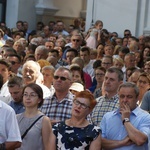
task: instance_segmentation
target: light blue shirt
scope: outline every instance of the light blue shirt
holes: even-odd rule
[[[114,140],[123,140],[128,134],[123,124],[122,123],[121,115],[119,112],[119,110],[115,111],[114,111],[106,113],[103,118],[100,125],[102,132],[102,137],[107,139]],[[132,111],[130,117],[130,121],[133,126],[140,131],[147,135],[148,139],[149,142],[150,140],[150,114],[149,114],[140,108],[138,107]],[[149,150],[148,147],[148,142],[141,146],[138,146],[134,144],[129,146],[125,146],[118,148],[112,149],[115,150]]]

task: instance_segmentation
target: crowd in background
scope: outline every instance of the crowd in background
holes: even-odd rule
[[[38,125],[39,131],[32,129],[36,134],[31,133],[24,138],[20,149],[28,149],[33,146],[31,139],[36,136],[35,140],[37,144],[33,149],[42,148],[51,149],[61,148],[63,144],[65,149],[75,146],[80,149],[88,148],[96,150],[95,145],[99,150],[101,147],[110,149],[111,147],[107,147],[108,142],[103,139],[101,143],[101,132],[104,139],[105,137],[103,131],[105,131],[103,118],[106,113],[119,108],[119,97],[117,89],[120,87],[119,92],[123,94],[122,88],[134,88],[138,87],[139,91],[136,95],[136,105],[129,111],[133,111],[137,106],[149,112],[150,110],[150,95],[149,91],[150,85],[150,36],[143,35],[136,37],[131,33],[130,29],[125,29],[123,38],[118,36],[117,27],[115,32],[103,28],[103,21],[97,20],[94,26],[90,28],[86,33],[85,28],[85,22],[81,22],[79,19],[75,19],[73,23],[67,27],[62,20],[55,21],[51,21],[46,25],[42,22],[37,22],[35,30],[30,31],[28,22],[24,21],[16,21],[16,27],[9,29],[5,23],[0,22],[0,58],[0,100],[11,106],[15,110],[21,134],[41,115],[46,115],[39,121]],[[134,144],[138,145],[138,140],[133,140],[135,137],[129,135],[129,139],[126,137],[126,143],[120,147]],[[123,110],[121,110],[123,116],[126,116],[124,111],[130,110],[123,104]],[[83,138],[86,130],[91,138],[87,140]],[[137,133],[137,135],[146,138],[140,145],[143,145],[147,139],[145,135]],[[75,137],[69,133],[68,128],[75,133]],[[65,138],[62,129],[68,132]],[[29,101],[28,98],[35,99],[34,103]],[[75,107],[80,106],[84,111]],[[118,148],[118,146],[112,145],[113,148]],[[72,129],[72,126],[80,129]],[[142,131],[147,135],[148,131]],[[120,84],[125,84],[121,88]],[[53,125],[53,135],[51,124]],[[133,132],[137,132],[133,127]],[[77,137],[81,140],[79,141],[75,138]],[[49,142],[58,144],[49,144]]]

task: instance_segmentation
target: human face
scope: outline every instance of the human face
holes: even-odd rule
[[[146,48],[144,49],[143,58],[145,58],[150,55],[150,49],[148,48]]]
[[[74,116],[78,118],[85,118],[90,112],[90,106],[89,108],[90,104],[90,103],[88,99],[84,98],[76,97],[78,98],[74,99],[73,103],[72,112],[72,116]]]
[[[101,85],[104,80],[104,76],[105,74],[102,70],[96,69],[95,74],[95,76],[97,83],[101,83]]]
[[[17,57],[12,57],[8,56],[7,58],[10,63],[12,64],[11,69],[11,71],[17,74],[18,70],[18,68],[19,68],[21,64],[20,65],[19,61]]]
[[[100,30],[103,28],[103,24],[102,23],[98,23],[100,24],[96,25],[96,27],[99,31]]]
[[[128,43],[128,38],[124,38],[123,41],[123,46],[125,46],[126,47]]]
[[[65,43],[63,39],[62,38],[58,38],[60,39],[57,39],[56,44],[58,47],[62,47],[62,49],[65,45]]]
[[[137,87],[138,85],[139,89],[143,89],[148,90],[148,89],[150,85],[148,78],[144,76],[140,76],[137,82]]]
[[[126,56],[124,62],[125,60],[125,64],[126,68],[131,67],[135,67],[135,56],[133,55],[128,55],[130,56]]]
[[[41,49],[35,51],[35,57],[36,61],[37,61],[41,59],[47,59],[47,54],[43,53],[43,50],[39,50]]]
[[[22,100],[22,88],[19,87],[21,86],[15,85],[12,87],[8,87],[9,89],[9,93],[10,91],[11,96],[15,102],[21,102]]]
[[[123,66],[122,63],[121,63],[117,60],[115,60],[113,65],[118,68],[121,69],[122,69]]]
[[[79,71],[72,71],[72,76],[73,82],[80,81],[82,82],[81,75]]]
[[[68,64],[70,65],[73,59],[74,57],[75,59],[75,55],[74,52],[67,52],[66,55],[66,59]]]
[[[104,49],[105,55],[112,56],[113,54],[113,50],[111,46],[106,46]]]
[[[62,31],[64,27],[63,23],[62,22],[58,22],[57,25],[57,29],[58,31]]]
[[[8,69],[5,65],[1,64],[0,65],[0,74],[1,74],[3,78],[3,82],[5,83],[9,78],[10,74],[10,70],[9,72]]]
[[[82,51],[84,52],[80,51],[80,58],[83,59],[84,62],[87,63],[90,61],[90,54],[89,56],[88,51]]]
[[[45,26],[43,30],[43,31],[45,35],[45,36],[49,36],[50,32],[49,27],[47,26]]]
[[[120,50],[119,55],[119,57],[123,59],[124,61],[125,53],[122,53]]]
[[[18,42],[16,42],[13,47],[17,52],[19,52],[23,51],[23,46]]]
[[[119,97],[120,108],[124,108],[124,105],[128,105],[130,109],[130,110],[134,110],[136,107],[137,99],[134,89],[130,87],[122,87],[119,91],[118,93]]]
[[[54,48],[54,44],[51,42],[47,42],[46,41],[45,46],[49,51]]]
[[[102,60],[102,68],[103,66],[106,70],[112,66],[112,64],[111,59],[104,57]]]
[[[36,66],[33,64],[25,64],[27,65],[23,66],[23,71],[22,69],[24,83],[27,84],[31,83],[35,83],[38,76],[37,73],[36,69],[37,70]]]
[[[46,85],[50,84],[51,85],[53,80],[53,76],[54,76],[52,71],[48,69],[42,69],[42,72],[44,80],[44,85],[48,86]]]
[[[20,30],[24,29],[23,28],[22,23],[17,23],[17,28]]]
[[[122,39],[117,38],[116,41],[117,46],[118,45],[122,45]]]
[[[129,38],[131,35],[132,34],[128,31],[124,32],[124,37],[125,37]]]
[[[64,92],[68,92],[69,89],[72,83],[69,75],[69,72],[65,70],[56,70],[54,75],[53,84],[54,87],[56,91],[63,93]],[[55,79],[55,76],[64,77],[67,79],[64,81],[59,78],[57,79]]]
[[[97,59],[101,58],[100,59],[103,57],[104,50],[104,46],[103,45],[99,45],[97,49]]]
[[[149,73],[150,75],[150,66],[149,65],[145,65],[144,68],[144,72]]]
[[[114,73],[106,72],[104,79],[104,90],[110,94],[116,94],[117,92],[117,90],[119,86],[119,85],[123,82],[118,80],[118,76],[117,73]]]
[[[29,87],[28,87],[24,90],[23,97],[23,103],[26,108],[32,108],[36,107],[37,108],[39,103],[40,103],[41,100],[39,98],[37,93],[34,93],[36,92]]]
[[[140,53],[135,53],[135,61],[136,63],[140,62]]]
[[[73,35],[71,38],[72,48],[76,48],[77,49],[81,46],[82,42],[81,38],[82,37]]]

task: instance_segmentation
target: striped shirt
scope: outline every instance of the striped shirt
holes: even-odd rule
[[[117,93],[116,95],[109,99],[109,98],[105,96],[100,96],[102,97],[97,98],[97,104],[93,110],[91,116],[91,122],[98,126],[100,126],[100,123],[105,113],[115,110],[119,107],[119,98]]]

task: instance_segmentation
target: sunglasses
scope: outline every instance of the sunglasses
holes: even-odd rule
[[[57,80],[59,79],[63,81],[66,81],[68,79],[69,80],[71,79],[61,76],[54,76],[54,79]]]
[[[11,61],[9,62],[13,65],[14,65],[19,62]]]
[[[124,36],[130,36],[130,34],[124,34]]]
[[[78,39],[73,39],[72,41],[77,42],[81,41]]]

